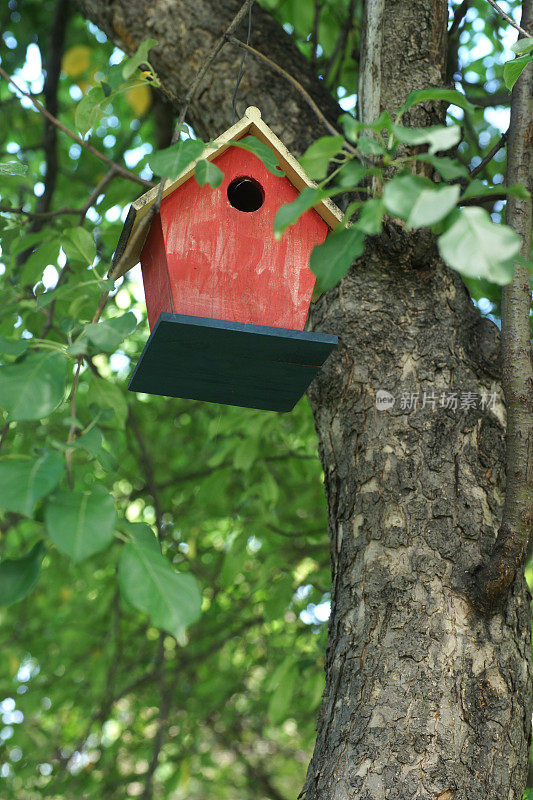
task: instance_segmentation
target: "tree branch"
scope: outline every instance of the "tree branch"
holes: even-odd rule
[[[467,13],[469,9],[472,4],[472,0],[463,0],[463,2],[459,5],[455,11],[452,23],[448,31],[448,37],[453,36],[457,31],[460,25]]]
[[[351,0],[348,7],[346,20],[341,29],[340,34],[325,70],[326,75],[326,79],[329,85],[335,84],[344,56],[344,51],[348,38],[353,26],[356,3],[360,0]],[[338,68],[336,70],[334,76],[330,75],[339,56]]]
[[[313,99],[305,89],[295,78],[265,55],[249,45],[232,36],[228,36],[228,40],[233,44],[244,49],[268,65],[273,71],[278,73],[294,86],[321,122],[332,135],[342,135],[327,119]],[[346,142],[344,147],[351,152],[356,153],[358,151]]]
[[[82,209],[78,209],[66,207],[53,211],[37,212],[30,212],[25,210],[21,207],[17,207],[15,208],[3,205],[0,205],[0,213],[7,213],[20,215],[28,217],[30,219],[42,219],[44,220],[51,219],[57,216],[72,214],[77,215],[81,214]]]
[[[45,70],[45,78],[43,90],[46,109],[50,115],[56,117],[58,113],[58,88],[61,69],[61,61],[70,7],[69,0],[57,0],[47,50]],[[37,203],[37,212],[49,212],[57,180],[59,163],[57,148],[57,128],[46,115],[44,121],[43,147],[46,165],[46,171],[44,181],[44,191]],[[34,232],[41,229],[45,220],[36,217],[30,228]]]
[[[473,178],[478,175],[506,143],[507,139],[508,132],[504,132],[498,141],[485,157],[481,161],[476,167],[471,170],[470,174],[470,178]]]
[[[529,316],[531,299],[529,270],[525,264],[517,262],[512,282],[503,288],[501,349],[502,357],[502,384],[507,410],[506,463],[507,486],[501,526],[490,558],[475,574],[470,594],[473,602],[484,610],[490,610],[505,596],[523,562],[530,534],[533,514],[533,374]],[[532,116],[533,102],[533,69],[525,69],[513,88],[511,104],[511,119],[508,135],[508,148],[507,185],[523,183],[531,194],[533,190],[532,172],[533,126]],[[532,212],[531,196],[527,199],[509,198],[507,204],[507,222],[522,238],[521,254],[526,263],[530,260]],[[522,18],[525,28],[533,27],[533,0],[524,0]]]
[[[0,65],[0,75],[6,80],[21,94],[29,99],[37,110],[42,114],[59,129],[82,147],[90,152],[102,161],[115,169],[121,176],[141,185],[146,188],[152,188],[154,184],[150,181],[144,179],[127,169],[117,164],[99,151],[86,141],[82,139],[62,123],[28,92],[22,89],[6,71]]]
[[[495,0],[486,0],[497,12],[500,16],[504,19],[512,26],[526,37],[530,37],[533,35],[527,31],[527,30],[516,23],[509,15],[504,12]],[[522,22],[524,19],[524,14],[522,17]]]

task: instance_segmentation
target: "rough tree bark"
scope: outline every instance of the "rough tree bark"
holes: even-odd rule
[[[498,529],[504,494],[504,408],[499,387],[498,330],[476,312],[459,277],[441,265],[432,237],[424,232],[407,234],[390,223],[339,286],[322,297],[311,314],[313,327],[337,333],[342,344],[310,391],[325,475],[331,539],[332,605],[326,666],[326,688],[318,724],[317,744],[304,787],[305,800],[414,800],[520,800],[525,785],[530,727],[530,673],[529,594],[520,574],[500,610],[487,617],[475,611],[461,592],[461,579],[490,551]],[[444,83],[447,9],[445,0],[366,0],[360,106],[365,120],[399,105],[410,90]],[[153,62],[166,88],[179,100],[211,45],[238,9],[240,0],[127,0],[77,0],[82,11],[129,53],[148,35],[160,41]],[[240,110],[253,103],[290,148],[299,153],[324,130],[289,84],[249,57],[239,93]],[[231,96],[242,53],[227,44],[190,109],[189,120],[200,136],[215,136],[232,123]],[[334,123],[339,111],[282,29],[256,5],[251,43],[298,78]],[[495,408],[455,410],[439,407],[440,393],[497,394]],[[435,123],[443,109],[428,106],[412,112],[411,124]],[[387,389],[397,400],[389,411],[375,409],[376,390]],[[402,391],[420,396],[417,410],[402,410],[399,400]]]

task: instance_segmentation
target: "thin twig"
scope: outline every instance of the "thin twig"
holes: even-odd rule
[[[128,412],[128,424],[137,442],[139,450],[139,460],[145,476],[146,486],[153,500],[153,505],[155,513],[158,536],[159,541],[162,541],[164,532],[163,523],[163,511],[156,485],[154,464],[131,405],[129,405]]]
[[[326,128],[331,134],[337,136],[342,135],[327,119],[315,102],[305,89],[295,78],[276,63],[259,51],[236,38],[232,36],[228,36],[228,40],[233,44],[239,47],[246,49],[256,57],[264,62],[274,71],[281,75],[294,86]],[[357,154],[357,150],[346,142],[343,147],[352,153]]]
[[[510,105],[510,96],[508,92],[503,93],[489,94],[485,96],[476,96],[472,95],[467,92],[466,95],[467,100],[478,107],[488,108],[498,106],[506,106]],[[465,87],[465,81],[461,82]]]
[[[76,416],[76,397],[83,357],[79,356],[77,360],[73,382],[70,395],[71,415],[71,423],[69,428],[69,432],[67,440],[67,445],[72,443],[74,440],[77,424],[75,420]],[[72,457],[73,449],[67,449],[65,455],[67,477],[69,488],[73,490]]]
[[[115,165],[113,165],[95,187],[87,199],[83,207],[79,211],[80,217],[79,224],[81,224],[84,220],[90,207],[95,204],[99,196],[110,182],[116,177],[118,173]]]
[[[341,66],[344,56],[344,50],[353,25],[356,4],[359,0],[351,0],[348,8],[346,20],[341,30],[336,44],[329,61],[325,69],[326,80],[329,86],[335,83],[330,74],[339,55],[342,57],[339,60],[339,67]],[[338,68],[335,72],[335,77],[340,73]]]
[[[311,52],[311,63],[314,69],[316,66],[318,55],[318,34],[320,19],[321,7],[320,0],[314,0],[314,16],[311,37],[311,43],[312,47]]]
[[[58,92],[62,57],[66,34],[68,19],[71,9],[69,0],[56,0],[55,7],[46,54],[46,62],[44,66],[45,78],[43,90],[45,108],[50,115],[57,116],[59,108]],[[46,212],[50,209],[58,175],[59,163],[57,144],[57,128],[46,116],[43,121],[43,144],[45,164],[44,190],[37,203],[37,212]],[[42,227],[45,221],[36,217],[30,228],[30,232],[38,232]]]
[[[29,212],[20,207],[13,208],[8,206],[0,205],[0,213],[9,213],[26,216],[30,219],[49,219],[57,216],[70,214],[77,215],[81,213],[82,209],[78,209],[66,207],[54,211],[40,212]]]
[[[463,0],[463,2],[459,5],[455,11],[453,20],[451,25],[448,31],[448,37],[453,36],[458,29],[462,21],[466,15],[469,9],[472,4],[472,0]]]
[[[153,777],[158,765],[161,751],[164,744],[164,739],[168,722],[168,719],[172,704],[172,697],[176,687],[180,678],[180,671],[176,668],[173,675],[167,678],[166,673],[166,667],[164,655],[164,641],[167,635],[165,632],[160,632],[160,648],[163,654],[159,668],[158,680],[160,696],[159,711],[156,733],[155,733],[151,760],[144,777],[145,782],[142,794],[140,800],[150,800],[153,796]]]
[[[507,133],[509,132],[504,132],[498,141],[494,146],[478,165],[471,170],[470,174],[470,178],[476,177],[485,167],[492,159],[496,154],[505,144],[507,140]]]
[[[515,22],[509,15],[504,12],[495,0],[487,0],[488,3],[496,10],[499,15],[503,18],[512,26],[526,37],[531,38],[532,34]]]
[[[6,71],[0,65],[0,75],[12,85],[17,91],[30,100],[36,109],[48,119],[58,128],[85,149],[110,166],[115,167],[118,173],[122,176],[147,188],[152,188],[154,184],[150,181],[143,179],[133,172],[117,164],[110,159],[87,142],[78,136],[43,107],[41,103],[35,99],[31,94],[22,89]]]
[[[1,430],[0,435],[0,449],[1,449],[3,445],[9,431],[11,423],[7,422],[8,423],[5,423]]]

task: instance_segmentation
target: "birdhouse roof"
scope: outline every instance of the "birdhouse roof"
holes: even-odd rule
[[[267,145],[276,155],[281,168],[292,185],[299,191],[307,187],[316,187],[315,182],[310,179],[296,159],[267,125],[263,122],[259,108],[248,107],[243,117],[214,141],[208,144],[199,158],[189,164],[183,172],[174,180],[166,179],[162,196],[164,198],[190,179],[194,174],[196,163],[202,159],[211,161],[232,146],[232,141],[236,141],[247,135],[252,135]],[[159,189],[159,184],[141,196],[131,204],[114,256],[110,277],[117,279],[138,263],[143,245],[148,233],[139,241],[127,259],[116,269],[130,239],[136,232],[140,223],[156,200]],[[342,218],[342,213],[328,198],[313,206],[317,214],[333,229]]]

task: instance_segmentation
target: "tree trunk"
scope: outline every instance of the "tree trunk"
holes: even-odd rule
[[[441,265],[432,237],[425,231],[407,235],[390,224],[340,286],[321,299],[313,316],[313,326],[337,333],[343,345],[315,382],[310,395],[318,431],[328,499],[332,574],[332,604],[326,665],[326,687],[318,725],[317,743],[305,784],[305,800],[348,797],[361,799],[520,800],[526,784],[530,722],[530,634],[529,597],[523,576],[519,575],[500,612],[485,618],[469,606],[461,591],[474,567],[489,554],[500,523],[505,489],[504,462],[505,409],[499,384],[498,331],[492,323],[479,317],[459,277]],[[365,7],[364,63],[361,68],[360,107],[364,121],[400,106],[409,91],[444,83],[447,6],[446,1],[402,3],[397,0],[368,0]],[[411,112],[411,124],[437,123],[443,110],[425,105]],[[396,400],[391,410],[377,411],[375,400],[378,389],[388,391]],[[458,409],[440,407],[440,397],[457,391]],[[481,396],[495,397],[494,408],[479,409]],[[417,409],[402,408],[401,397],[418,399]],[[477,408],[467,408],[468,394],[476,399]]]
[[[332,610],[326,666],[327,683],[319,719],[316,749],[306,780],[306,798],[485,800],[520,799],[525,787],[530,722],[529,699],[529,602],[524,580],[519,575],[503,609],[489,618],[478,615],[460,594],[461,578],[490,550],[500,518],[504,485],[504,410],[497,380],[496,335],[491,322],[480,320],[459,278],[441,266],[432,243],[390,227],[339,286],[318,302],[313,325],[338,334],[342,345],[316,380],[311,393],[326,481],[332,549]],[[494,410],[461,409],[461,394],[498,394]],[[378,411],[374,402],[378,388],[389,392],[397,400],[391,410]],[[458,392],[459,406],[456,411],[438,406],[441,393]],[[419,398],[418,408],[409,412],[401,408],[402,391]]]
[[[499,383],[498,330],[478,315],[458,275],[442,267],[431,235],[424,231],[408,234],[390,222],[339,286],[322,297],[312,312],[312,327],[337,334],[341,343],[310,390],[325,476],[331,538],[332,602],[324,695],[315,750],[304,789],[306,800],[413,800],[520,800],[525,785],[530,727],[530,633],[529,596],[522,575],[518,575],[502,608],[487,617],[470,608],[462,590],[476,564],[490,551],[499,525],[504,493],[504,409]],[[383,109],[398,107],[409,90],[442,84],[445,67],[447,6],[445,0],[368,0],[365,5],[359,105],[362,118],[369,121]],[[83,12],[129,53],[148,35],[160,41],[152,60],[164,84],[179,102],[202,60],[241,4],[236,0],[149,0],[78,0]],[[239,95],[239,111],[252,104],[261,107],[265,120],[296,154],[325,131],[290,85],[249,56]],[[203,138],[217,135],[232,123],[231,97],[242,53],[226,44],[190,109],[189,121]],[[339,110],[288,36],[260,7],[254,6],[251,44],[294,74],[334,123]],[[443,109],[426,103],[407,117],[411,124],[432,124],[442,118]],[[376,391],[387,390],[396,401],[389,410],[377,410]],[[458,409],[441,407],[440,398],[457,392]],[[403,398],[418,398],[417,409],[404,408]],[[489,407],[480,408],[482,397],[489,397]],[[475,394],[476,407],[467,407]]]

